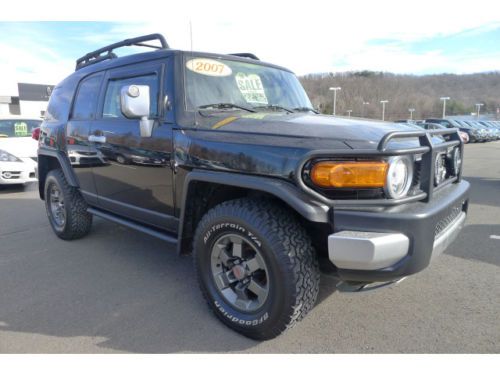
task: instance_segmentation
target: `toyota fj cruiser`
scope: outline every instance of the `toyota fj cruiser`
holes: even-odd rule
[[[404,128],[400,125],[317,114],[295,75],[287,69],[259,61],[256,56],[247,53],[224,55],[170,49],[162,35],[155,34],[118,42],[78,58],[75,71],[54,88],[40,133],[38,156],[39,191],[55,234],[65,240],[79,239],[90,232],[93,214],[173,243],[180,254],[191,252],[202,293],[218,318],[238,332],[255,339],[273,338],[303,318],[316,302],[321,269],[343,291],[357,291],[389,284],[427,268],[430,260],[448,247],[463,227],[467,211],[469,184],[461,178],[463,145],[455,129],[427,131]],[[114,51],[123,46],[157,47],[155,51],[118,57]]]

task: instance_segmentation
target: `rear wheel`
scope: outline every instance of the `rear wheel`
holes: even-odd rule
[[[92,222],[92,215],[87,212],[87,205],[77,188],[68,185],[63,173],[60,169],[56,169],[49,172],[46,177],[45,184],[45,202],[47,215],[52,228],[57,236],[65,240],[71,240],[80,238],[86,235],[90,231]]]
[[[202,219],[198,226],[194,240],[194,260],[200,286],[204,296],[218,318],[231,328],[251,338],[263,340],[275,337],[289,328],[304,317],[314,305],[319,288],[319,273],[316,255],[306,232],[288,210],[269,201],[249,199],[239,199],[222,203],[209,211]]]

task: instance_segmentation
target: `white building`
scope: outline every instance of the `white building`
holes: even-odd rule
[[[54,87],[53,85],[43,84],[21,83],[11,83],[3,82],[1,86],[0,95],[0,115],[19,115],[33,117],[41,117],[45,112],[50,95]]]

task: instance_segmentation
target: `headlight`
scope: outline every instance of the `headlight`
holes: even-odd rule
[[[3,150],[0,150],[0,161],[3,162],[21,162],[21,160],[15,156]]]
[[[390,159],[389,167],[386,179],[385,190],[386,194],[391,198],[396,199],[404,197],[408,192],[411,186],[413,177],[413,163],[411,158],[398,156]]]
[[[446,178],[446,174],[447,172],[446,167],[446,163],[445,154],[438,154],[436,157],[434,167],[434,182],[436,186],[442,183]]]
[[[462,156],[460,150],[460,148],[456,147],[452,153],[451,163],[453,175],[457,176],[461,168],[462,162]]]

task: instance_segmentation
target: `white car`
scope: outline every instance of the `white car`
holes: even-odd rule
[[[9,184],[24,184],[37,181],[36,175],[38,142],[32,138],[32,133],[35,128],[39,127],[42,121],[41,119],[20,117],[18,116],[11,116],[7,117],[0,117],[0,185]]]

